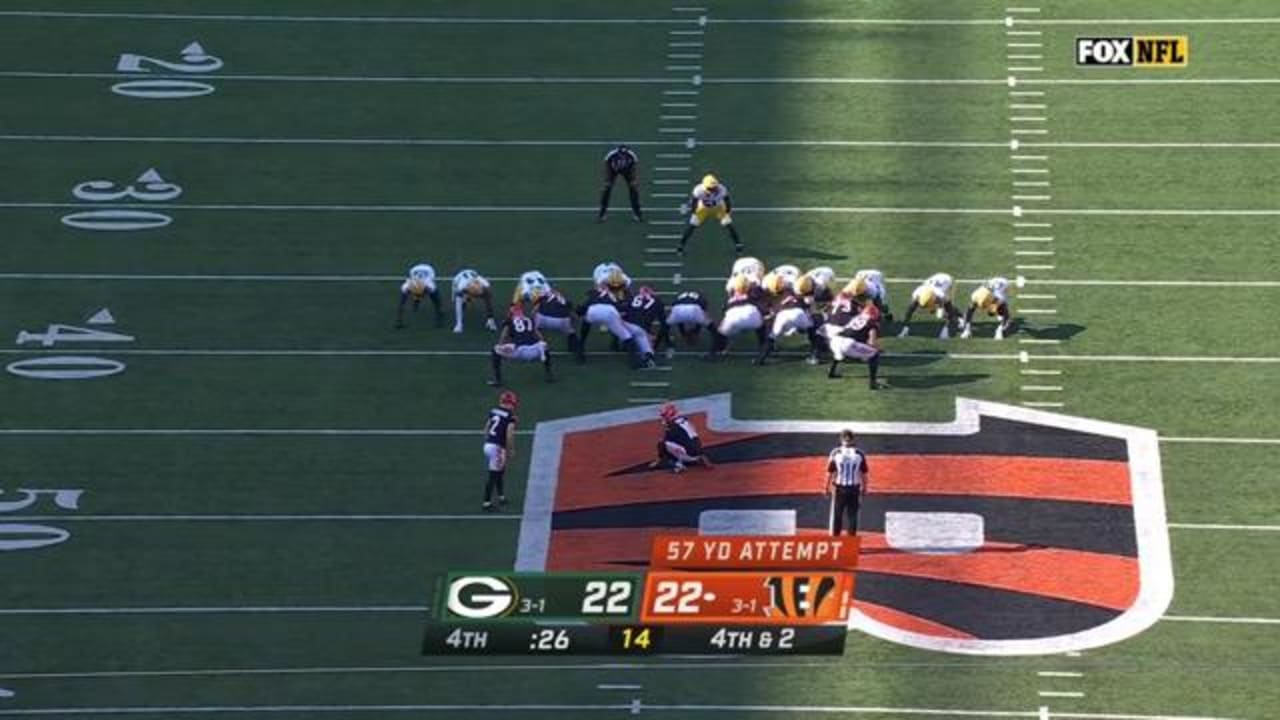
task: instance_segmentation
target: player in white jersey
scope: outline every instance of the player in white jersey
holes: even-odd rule
[[[819,266],[808,271],[796,281],[795,288],[798,293],[809,300],[813,310],[817,311],[831,303],[835,296],[834,284],[836,279],[836,273],[832,268],[825,266]]]
[[[763,365],[776,348],[777,340],[803,331],[809,340],[810,352],[806,362],[817,365],[821,344],[817,326],[811,311],[811,295],[802,294],[797,288],[805,277],[796,267],[783,265],[766,275],[762,284],[764,298],[770,310],[765,319],[768,330],[767,337],[755,361],[756,365]]]
[[[970,303],[962,323],[961,338],[969,338],[972,334],[972,322],[974,314],[979,311],[984,311],[990,316],[998,316],[1000,321],[995,330],[994,339],[1001,340],[1010,328],[1012,319],[1008,299],[1010,283],[1005,277],[994,277],[985,282],[970,295]]]
[[[913,291],[911,302],[903,319],[903,327],[898,337],[907,337],[909,333],[909,324],[915,312],[920,309],[935,313],[939,319],[944,321],[938,336],[942,340],[950,337],[950,325],[958,319],[958,313],[951,300],[951,292],[954,279],[947,273],[936,273],[928,278]]]
[[[420,263],[411,267],[407,277],[403,282],[400,288],[400,297],[397,311],[396,328],[404,328],[404,309],[406,304],[411,303],[413,312],[416,312],[423,297],[430,297],[435,311],[435,321],[436,327],[441,327],[444,323],[439,294],[436,285],[436,274],[434,269],[430,264]]]
[[[851,282],[846,285],[845,291],[851,293],[859,303],[872,302],[880,312],[884,321],[892,322],[893,318],[890,312],[883,274],[879,270],[873,269],[858,270]]]
[[[530,270],[521,274],[513,294],[512,303],[532,302],[550,291],[550,283],[542,272],[538,270]]]
[[[467,305],[474,300],[479,300],[483,302],[486,315],[485,327],[491,331],[497,331],[497,326],[493,311],[491,283],[474,269],[463,269],[456,274],[453,280],[452,287],[454,299],[455,319],[454,333],[462,333],[464,312]]]
[[[593,281],[596,286],[607,286],[613,290],[624,290],[630,287],[632,283],[631,279],[618,263],[610,261],[597,264],[592,273]]]
[[[732,293],[737,277],[745,277],[750,287],[760,287],[766,272],[766,267],[761,261],[753,257],[743,257],[737,259],[732,266],[731,273],[725,284],[725,293]]]
[[[678,251],[682,256],[688,240],[696,229],[708,219],[715,217],[727,231],[735,244],[735,252],[740,255],[744,248],[739,236],[732,223],[732,204],[728,188],[712,174],[706,174],[699,184],[695,185],[686,204],[681,208],[682,212],[689,214],[689,221],[680,240]]]

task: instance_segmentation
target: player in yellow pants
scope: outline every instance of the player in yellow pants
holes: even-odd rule
[[[728,189],[713,174],[707,174],[698,185],[693,186],[689,200],[681,211],[689,214],[689,221],[680,240],[678,254],[683,255],[686,244],[694,231],[710,218],[715,218],[727,230],[735,245],[735,251],[739,256],[743,253],[744,247],[737,232],[732,223],[732,205]]]

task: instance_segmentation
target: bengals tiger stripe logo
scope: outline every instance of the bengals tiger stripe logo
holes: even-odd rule
[[[944,423],[795,422],[734,420],[728,394],[677,401],[679,408],[696,427],[715,470],[692,469],[679,475],[647,469],[657,439],[656,408],[632,408],[541,423],[537,426],[517,555],[517,570],[638,570],[648,565],[653,535],[829,533],[830,504],[823,494],[826,459],[840,429],[852,428],[870,464],[871,482],[860,513],[860,554],[849,627],[898,643],[941,651],[981,654],[1050,654],[1102,646],[1133,636],[1157,621],[1171,602],[1173,583],[1156,433],[1149,429],[959,398],[955,421]],[[831,602],[818,586],[779,588],[774,600],[780,616],[795,617]]]
[[[823,576],[781,575],[768,578],[765,582],[770,594],[770,615],[784,618],[839,617],[841,603],[837,591],[838,583],[835,577]]]

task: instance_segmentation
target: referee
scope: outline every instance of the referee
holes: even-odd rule
[[[840,445],[830,452],[827,468],[826,494],[832,499],[831,512],[831,530],[833,536],[840,536],[844,521],[848,520],[848,534],[857,535],[857,518],[861,497],[865,493],[869,479],[869,467],[865,454],[854,446],[854,433],[846,429],[840,433]]]
[[[638,166],[639,162],[638,154],[623,143],[614,147],[604,156],[603,167],[603,186],[601,192],[597,222],[604,222],[607,215],[612,187],[620,175],[627,183],[634,222],[644,222],[640,204]]]

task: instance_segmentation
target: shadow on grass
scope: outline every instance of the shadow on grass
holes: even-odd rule
[[[966,374],[945,374],[894,376],[885,379],[893,389],[919,390],[969,384],[991,379],[989,374],[970,373]]]

